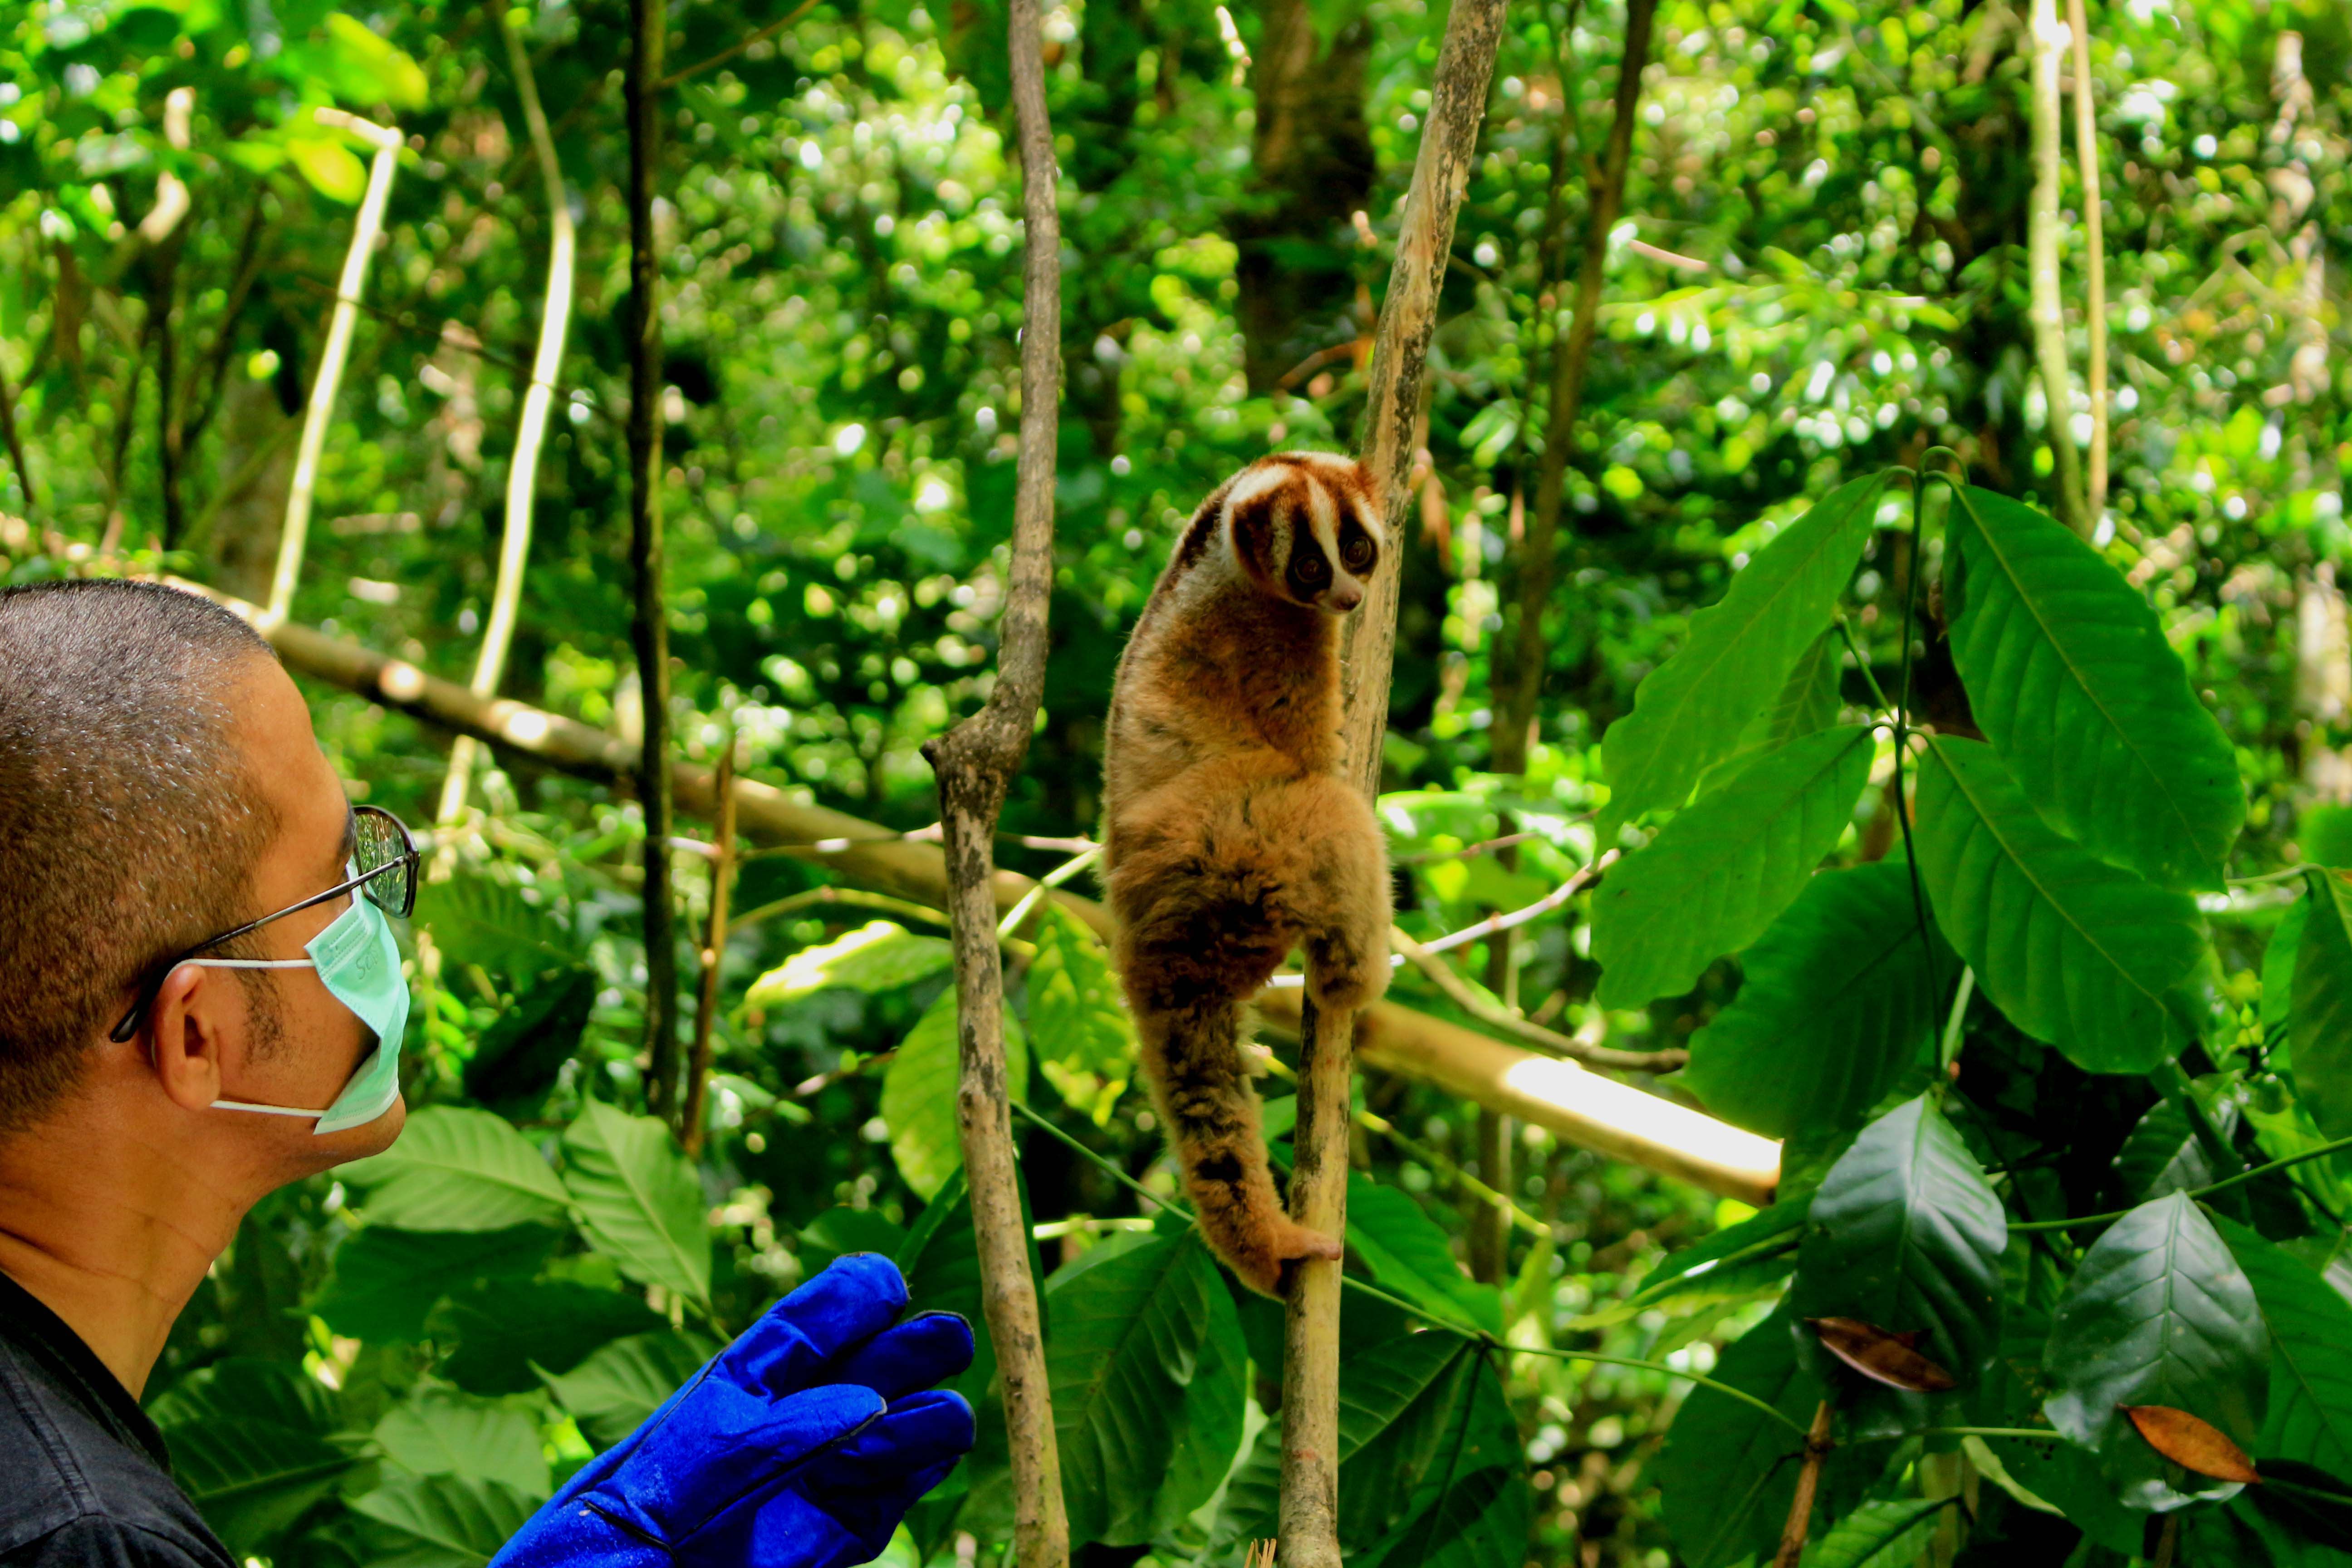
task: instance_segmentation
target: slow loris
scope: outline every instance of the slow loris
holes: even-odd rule
[[[1110,709],[1107,752],[1105,874],[1117,926],[1116,954],[1141,1039],[1143,1062],[1205,1233],[1215,1251],[1254,1289],[1274,1295],[1290,1261],[1340,1257],[1340,1242],[1297,1225],[1283,1210],[1268,1173],[1257,1100],[1238,1052],[1244,1005],[1295,947],[1305,948],[1308,992],[1325,1011],[1354,1010],[1386,989],[1391,903],[1383,840],[1369,802],[1343,777],[1339,618],[1361,603],[1383,544],[1373,481],[1354,460],[1319,453],[1286,453],[1255,461],[1203,502],[1180,540],[1144,610],[1120,664]]]

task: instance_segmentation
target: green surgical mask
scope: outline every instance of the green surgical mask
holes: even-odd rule
[[[315,967],[327,989],[374,1032],[378,1041],[331,1104],[322,1110],[217,1100],[213,1108],[317,1119],[316,1134],[327,1134],[372,1122],[388,1111],[399,1094],[398,1058],[410,1005],[410,994],[401,971],[399,952],[384,912],[366,897],[353,896],[352,906],[305,946],[309,957],[299,960],[242,960],[191,959],[186,962],[205,967],[273,969]]]

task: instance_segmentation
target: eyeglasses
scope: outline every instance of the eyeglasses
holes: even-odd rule
[[[169,974],[184,962],[288,916],[320,905],[356,889],[389,915],[404,919],[413,911],[421,857],[408,830],[395,816],[381,808],[362,805],[352,809],[352,875],[330,889],[189,947],[161,964],[142,984],[137,1001],[110,1033],[110,1039],[119,1044],[133,1038]]]

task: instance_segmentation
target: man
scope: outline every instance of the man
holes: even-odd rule
[[[388,814],[352,809],[312,733],[304,700],[263,642],[236,616],[197,596],[153,584],[92,581],[0,591],[0,1564],[234,1565],[171,1478],[164,1442],[138,1403],[175,1319],[255,1202],[274,1189],[392,1145],[404,1122],[395,1067],[408,999],[389,924],[413,900],[417,856]],[[789,1297],[628,1439],[591,1464],[499,1555],[515,1568],[561,1562],[833,1564],[873,1556],[909,1505],[971,1446],[971,1413],[957,1395],[923,1391],[970,1360],[969,1328],[945,1313],[896,1321],[905,1288],[887,1261],[853,1258]]]

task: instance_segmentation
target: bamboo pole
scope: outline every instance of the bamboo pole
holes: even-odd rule
[[[629,0],[633,41],[626,66],[625,92],[629,136],[628,207],[630,230],[631,319],[629,322],[631,398],[627,421],[633,593],[633,637],[644,721],[636,786],[644,819],[642,920],[646,962],[646,1108],[656,1116],[672,1119],[678,1088],[677,959],[670,870],[672,802],[667,753],[670,681],[667,621],[663,599],[665,552],[660,488],[663,381],[656,245],[653,207],[659,173],[660,83],[667,23],[663,0]]]
[[[2054,515],[2079,534],[2087,535],[2080,462],[2071,430],[2072,407],[2063,315],[2060,210],[2063,156],[2059,83],[2060,26],[2054,0],[2032,0],[2030,28],[2032,149],[2036,175],[2029,207],[2028,254],[2031,291],[2030,317],[2047,409],[2045,430],[2053,461]]]
[[[513,637],[530,544],[537,472],[563,353],[573,291],[575,230],[560,164],[526,49],[507,19],[504,0],[489,1],[506,50],[546,193],[551,235],[549,270],[538,344],[525,393],[505,494],[505,517],[496,585],[470,688],[477,696],[488,697],[498,690]],[[436,815],[439,826],[451,826],[462,816],[479,743],[461,735],[453,746]],[[446,868],[449,847],[445,844],[439,858]]]
[[[1450,12],[1432,87],[1432,104],[1403,211],[1395,258],[1374,343],[1360,456],[1381,492],[1389,540],[1404,538],[1421,385],[1456,218],[1475,150],[1504,17],[1504,0],[1457,0]],[[1309,1259],[1295,1268],[1285,1303],[1285,1355],[1278,1540],[1287,1568],[1337,1568],[1341,1560],[1338,1537],[1339,1263]],[[1298,1111],[1288,1204],[1292,1216],[1307,1228],[1333,1237],[1344,1235],[1354,1018],[1343,1014],[1323,1016],[1302,996]],[[1396,629],[1402,550],[1390,548],[1362,608],[1347,621],[1343,637],[1343,735],[1347,769],[1368,797],[1378,793]]]
[[[2087,521],[2095,529],[2104,515],[2108,481],[2110,417],[2107,384],[2108,365],[2101,178],[2084,0],[2068,0],[2074,86],[2074,96],[2076,155],[2084,210],[2086,249],[2087,382],[2093,424],[2085,495]]]
[[[320,458],[337,391],[347,363],[368,265],[379,237],[402,143],[401,132],[334,109],[322,107],[311,110],[316,122],[343,130],[374,147],[368,182],[339,282],[325,343],[305,415],[264,625],[275,626],[287,620],[304,557]]]
[[[982,1283],[984,1314],[997,1360],[1015,1500],[1013,1561],[1021,1568],[1067,1568],[1070,1544],[1037,1300],[1014,1156],[1003,1026],[1003,979],[996,923],[994,835],[1011,784],[1026,755],[1042,697],[1047,651],[1060,391],[1061,286],[1056,165],[1045,94],[1043,45],[1037,0],[1010,0],[1007,41],[1024,199],[1024,288],[1021,415],[1010,584],[1001,620],[997,682],[982,710],[922,748],[938,775],[959,1008],[958,1124]]]

